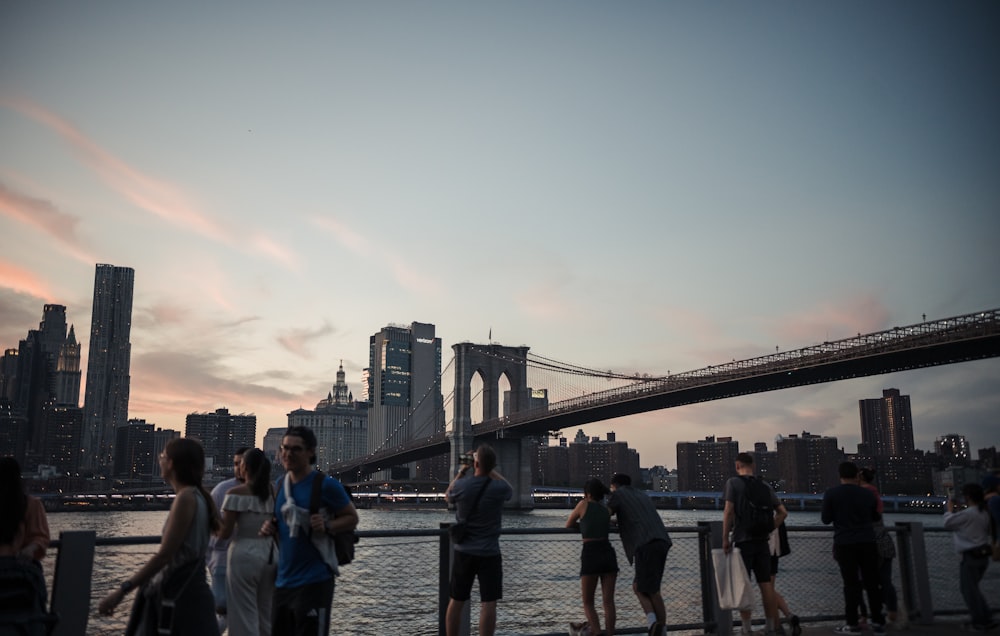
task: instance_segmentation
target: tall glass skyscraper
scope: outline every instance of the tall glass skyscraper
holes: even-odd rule
[[[435,325],[415,322],[408,326],[388,325],[370,338],[370,352],[367,393],[371,410],[368,419],[368,452],[372,453],[394,447],[444,430],[443,398],[441,392],[441,340],[435,336]],[[374,479],[403,478],[414,478],[412,465],[398,468],[391,473],[384,471]]]
[[[80,470],[110,475],[113,465],[116,428],[127,424],[130,380],[130,336],[134,279],[134,272],[131,268],[98,263],[96,268],[84,409],[84,428],[81,440]]]

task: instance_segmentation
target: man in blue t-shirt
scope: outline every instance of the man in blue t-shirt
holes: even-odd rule
[[[314,543],[313,534],[346,532],[354,529],[358,522],[357,512],[341,483],[330,476],[322,476],[320,513],[309,514],[313,483],[321,475],[311,467],[316,462],[315,451],[317,441],[314,433],[306,427],[296,426],[288,429],[282,439],[279,455],[287,475],[276,482],[275,521],[266,523],[262,532],[268,534],[278,533],[279,558],[272,616],[272,635],[277,636],[302,636],[329,633],[330,611],[334,590],[334,570]]]

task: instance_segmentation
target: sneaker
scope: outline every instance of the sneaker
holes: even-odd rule
[[[569,636],[582,636],[582,630],[587,626],[586,622],[577,623],[575,622],[570,622],[568,632]]]
[[[799,617],[796,615],[792,615],[789,619],[789,624],[791,628],[791,632],[792,636],[801,636],[802,630]]]
[[[858,634],[862,633],[861,627],[857,626],[853,626],[845,624],[833,630],[833,633],[838,634]]]

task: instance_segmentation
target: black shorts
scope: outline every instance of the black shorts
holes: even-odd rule
[[[489,602],[498,600],[502,598],[502,558],[500,554],[487,556],[481,556],[468,554],[455,550],[450,584],[450,598],[460,601],[468,601],[471,595],[471,591],[474,580],[478,577],[481,602]]]
[[[599,575],[619,572],[615,550],[610,541],[606,540],[584,541],[581,556],[581,564],[580,575]]]
[[[759,541],[746,541],[735,544],[740,550],[748,574],[752,573],[757,582],[770,582],[771,573],[770,548],[767,539]]]
[[[770,557],[771,573],[772,577],[778,573],[779,560],[778,556],[772,554]]]
[[[670,545],[665,540],[654,540],[635,549],[634,558],[635,575],[634,582],[636,591],[648,595],[660,592],[665,564]]]

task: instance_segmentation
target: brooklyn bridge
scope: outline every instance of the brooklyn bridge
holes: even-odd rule
[[[331,465],[330,471],[348,482],[360,481],[367,475],[400,464],[450,453],[453,466],[479,442],[488,441],[498,449],[503,474],[511,481],[523,505],[530,507],[531,487],[526,444],[534,436],[619,417],[696,403],[809,385],[983,359],[1000,356],[1000,308],[879,331],[797,349],[680,372],[654,376],[603,371],[557,361],[531,353],[528,346],[462,343],[453,346],[454,357],[442,372],[442,381],[453,367],[454,389],[442,403],[446,411],[451,405],[453,416],[441,430],[425,435],[415,434],[403,444],[382,447],[367,456]],[[411,431],[434,431],[434,422],[406,422],[401,427]],[[532,399],[532,389],[546,389],[548,400]],[[480,416],[473,424],[473,403],[482,404]],[[433,415],[435,422],[445,421],[443,412]],[[481,384],[482,389],[473,395],[473,386]],[[504,415],[499,406],[506,399]]]

